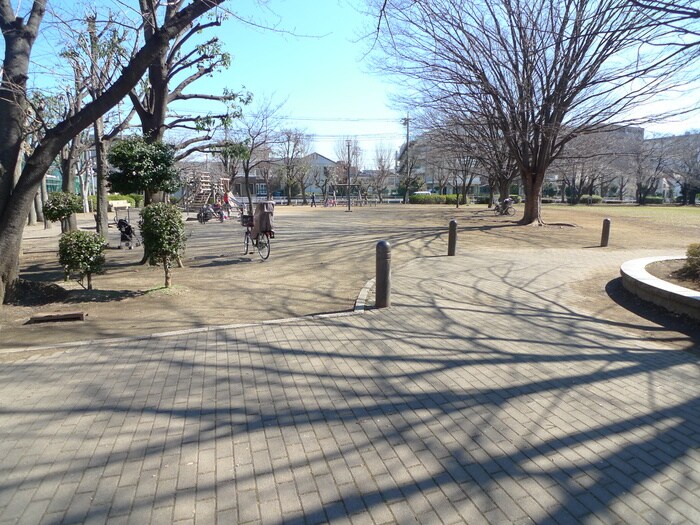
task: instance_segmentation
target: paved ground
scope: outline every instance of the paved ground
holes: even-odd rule
[[[632,316],[608,322],[598,314],[616,306],[582,300],[581,287],[613,272],[623,260],[649,254],[649,250],[554,249],[535,246],[511,250],[499,248],[461,249],[457,257],[421,257],[394,267],[392,308],[366,313],[188,332],[167,337],[69,347],[51,354],[31,353],[0,368],[0,523],[414,523],[699,523],[700,517],[700,373],[697,352],[677,349],[695,347],[698,342]]]

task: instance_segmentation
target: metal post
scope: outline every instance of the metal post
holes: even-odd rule
[[[448,250],[448,256],[454,256],[456,252],[457,234],[457,221],[454,219],[452,219],[449,224]]]
[[[350,150],[351,142],[348,138],[346,141],[348,157],[347,172],[347,193],[346,191],[347,199],[347,211],[349,212],[351,211],[350,194],[350,163],[351,165],[350,156]]]
[[[391,306],[390,292],[391,284],[391,249],[390,244],[386,241],[382,240],[376,244],[376,298],[375,302],[376,308],[383,308]]]
[[[603,222],[602,234],[601,241],[601,247],[605,247],[609,245],[608,244],[610,233],[611,221],[609,218],[605,218]]]

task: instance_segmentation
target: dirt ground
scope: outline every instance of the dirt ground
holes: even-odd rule
[[[700,291],[700,281],[695,279],[689,278],[682,275],[682,270],[684,266],[683,260],[668,260],[650,264],[646,268],[647,272],[654,276],[680,286],[693,290]]]
[[[238,324],[352,309],[360,289],[374,276],[376,242],[385,238],[391,243],[393,269],[416,257],[444,255],[447,249],[447,225],[453,217],[459,223],[459,251],[478,250],[481,245],[509,250],[528,247],[584,249],[599,246],[603,217],[612,216],[611,249],[640,248],[668,249],[669,255],[683,254],[688,244],[700,238],[700,209],[626,207],[622,208],[548,205],[543,212],[546,227],[522,227],[514,224],[522,212],[521,206],[514,217],[496,217],[483,206],[454,207],[395,204],[356,208],[349,214],[344,208],[276,207],[276,233],[269,260],[262,262],[257,254],[243,254],[243,229],[236,221],[201,223],[187,220],[188,242],[183,269],[174,269],[173,288],[163,289],[163,268],[139,265],[143,249],[117,250],[119,232],[110,227],[106,274],[94,276],[94,291],[83,290],[76,282],[63,282],[62,271],[57,261],[58,225],[47,231],[41,226],[26,228],[20,274],[27,280],[60,285],[69,291],[61,301],[46,302],[47,298],[26,296],[19,305],[0,306],[0,349],[103,338],[144,335],[214,325]],[[594,286],[589,282],[576,283],[582,293],[582,306],[603,315],[636,316],[611,302],[602,284],[614,279],[615,275],[593,276]],[[26,324],[29,318],[40,313],[85,312],[86,321]],[[83,215],[78,222],[84,229],[95,228],[90,215]],[[138,217],[132,212],[132,224]]]

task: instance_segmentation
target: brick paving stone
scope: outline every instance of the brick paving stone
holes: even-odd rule
[[[619,263],[635,255],[628,251],[526,250],[514,258],[512,252],[484,249],[471,255],[414,260],[393,271],[393,308],[351,316],[299,319],[265,325],[193,332],[115,344],[97,343],[3,364],[0,377],[0,523],[122,522],[133,523],[319,523],[529,523],[699,522],[698,491],[700,485],[699,367],[696,354],[676,350],[579,310],[570,282],[604,270],[615,276]]]

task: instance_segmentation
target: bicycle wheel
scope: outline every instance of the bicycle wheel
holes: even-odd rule
[[[493,212],[494,210],[494,215],[499,216],[497,215],[501,215],[500,207],[498,206],[494,206]]]
[[[511,206],[509,206],[506,210],[507,215],[511,216],[515,214],[515,211],[513,207]]]
[[[266,260],[269,256],[270,252],[270,238],[266,234],[260,233],[258,237],[257,244],[257,248],[260,256],[262,260]]]
[[[244,250],[243,255],[247,255],[249,251],[250,240],[251,240],[250,234],[247,230],[244,235]]]

